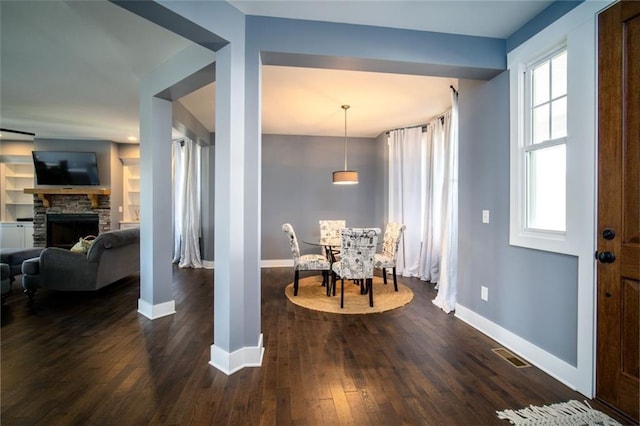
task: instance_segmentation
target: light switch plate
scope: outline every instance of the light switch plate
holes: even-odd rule
[[[490,223],[490,214],[489,210],[483,210],[482,213],[482,223]]]

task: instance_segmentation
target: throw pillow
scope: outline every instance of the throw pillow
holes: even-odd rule
[[[96,237],[92,235],[90,235],[83,238],[81,237],[78,242],[74,244],[70,250],[72,252],[80,254],[86,254],[94,241]]]

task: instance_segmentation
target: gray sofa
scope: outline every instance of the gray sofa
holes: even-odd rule
[[[97,290],[139,271],[140,267],[140,247],[139,228],[132,228],[106,232],[98,236],[89,249],[86,255],[76,253],[60,248],[50,247],[43,250],[39,257],[24,261],[22,265],[23,285],[26,295],[32,300],[36,290],[40,288],[63,291],[84,291]]]

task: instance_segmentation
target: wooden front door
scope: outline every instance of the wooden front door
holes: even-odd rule
[[[638,421],[639,415],[639,385],[640,337],[639,333],[640,277],[640,41],[640,1],[623,1],[614,5],[599,15],[598,44],[598,125],[598,163],[597,310],[596,397]]]

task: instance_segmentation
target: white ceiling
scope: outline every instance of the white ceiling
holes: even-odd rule
[[[127,136],[138,136],[138,82],[153,70],[191,43],[187,40],[132,14],[105,0],[83,1],[1,1],[0,6],[0,127],[35,133],[40,138],[104,139],[127,143]],[[348,113],[349,135],[373,137],[388,129],[422,123],[448,109],[451,79],[391,74],[265,66],[263,70],[263,131],[267,133],[321,135],[341,135],[344,131],[344,112],[339,106],[346,103],[352,106]],[[236,1],[230,3],[246,14],[332,21],[505,38],[552,2],[544,0],[494,1],[305,1]],[[214,131],[214,85],[210,85],[179,100],[210,130]]]

